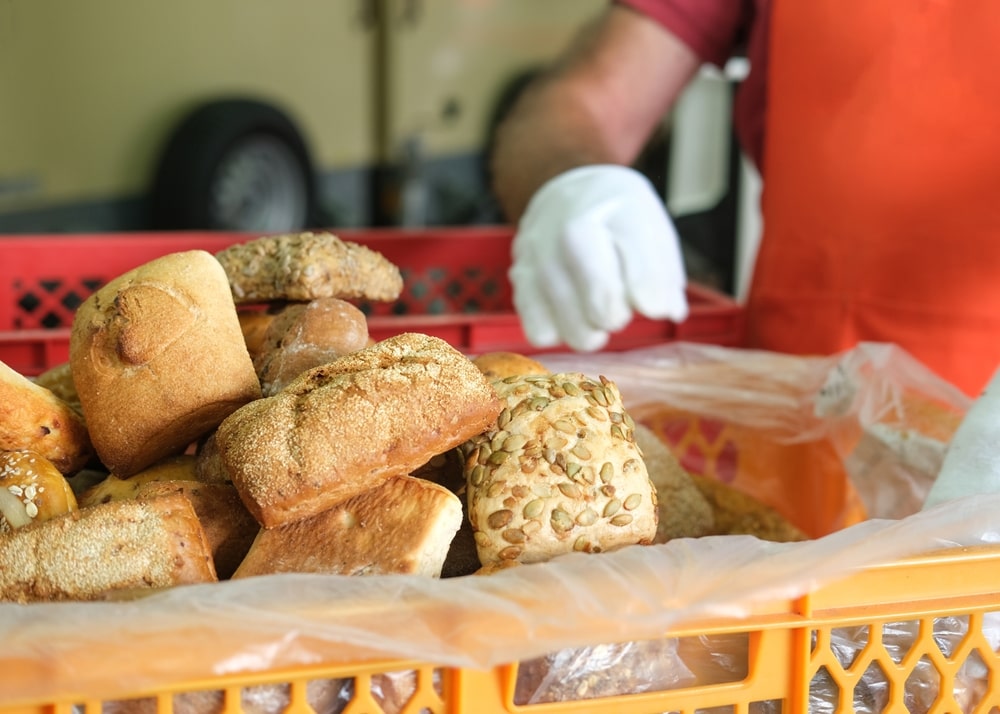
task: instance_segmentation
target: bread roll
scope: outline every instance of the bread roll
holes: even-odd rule
[[[36,522],[43,522],[77,509],[78,505],[76,497],[68,481],[51,462],[35,452],[25,450],[0,452],[0,534]]]
[[[434,457],[426,464],[412,472],[411,476],[428,480],[443,486],[456,495],[462,503],[463,512],[462,523],[451,542],[440,576],[444,578],[456,577],[473,574],[481,568],[472,527],[467,514],[466,486],[463,465],[463,457],[457,448]]]
[[[269,528],[315,515],[396,476],[406,475],[429,460],[488,428],[500,411],[500,402],[492,386],[469,359],[439,338],[407,332],[306,372],[278,394],[249,403],[224,420],[215,434],[215,447],[224,469],[259,522]]]
[[[259,383],[246,347],[226,275],[212,255],[202,250],[167,255],[117,277],[89,297],[77,311],[70,338],[70,363],[90,434],[101,461],[119,477],[129,477],[166,456],[182,453],[190,443],[209,432],[238,407],[261,396]]]
[[[657,531],[657,497],[634,437],[634,423],[624,409],[617,387],[607,379],[594,380],[578,373],[555,374],[510,377],[493,383],[505,406],[493,428],[463,444],[468,491],[469,515],[475,534],[480,560],[485,567],[498,560],[517,560],[523,563],[540,562],[571,551],[597,553],[628,545],[651,543]]]
[[[94,455],[90,434],[80,413],[49,390],[17,372],[0,361],[0,450],[29,450],[37,453],[52,462],[61,473],[70,475],[84,467]]]
[[[308,572],[349,575],[409,574],[439,578],[450,544],[463,520],[462,507],[458,497],[440,485],[410,476],[400,476],[388,480],[376,487],[312,517],[271,529],[261,529],[244,560],[233,575],[233,579],[280,572]]]
[[[252,359],[260,353],[265,343],[265,335],[276,314],[270,310],[252,308],[238,308],[237,314],[247,349]]]
[[[278,392],[302,372],[368,346],[369,337],[366,317],[362,311],[350,303],[336,298],[320,298],[307,303],[299,303],[288,305],[274,316],[259,346],[254,363],[265,397]]]
[[[122,500],[74,511],[60,517],[0,534],[0,601],[22,602],[99,599],[114,591],[136,591],[215,581],[216,577],[207,540],[190,501],[181,494],[142,501]]]
[[[507,351],[494,351],[479,355],[473,358],[474,364],[492,381],[512,376],[546,374],[550,373],[549,369],[535,359],[519,353]]]
[[[113,474],[109,474],[103,479],[81,493],[78,500],[81,507],[86,507],[112,501],[135,498],[142,487],[150,482],[171,481],[197,481],[195,470],[195,457],[186,453],[172,457],[168,457],[154,464],[135,475],[126,479],[119,478]]]
[[[322,297],[359,298],[377,301],[394,301],[402,292],[403,282],[399,269],[381,254],[357,243],[345,241],[327,232],[304,232],[262,237],[226,248],[216,254],[230,280],[233,297],[238,304],[278,301],[307,301]]]
[[[808,535],[795,526],[776,510],[730,485],[710,477],[692,473],[691,478],[711,504],[715,523],[714,534],[721,535],[752,535],[764,540],[779,542],[790,542],[808,540]]]
[[[220,483],[203,483],[189,480],[173,481],[162,480],[143,483],[134,496],[138,499],[148,499],[170,494],[182,494],[190,500],[204,530],[218,579],[226,579],[230,577],[245,557],[260,528],[253,516],[247,511],[234,486]]]
[[[665,443],[651,429],[640,423],[636,423],[634,431],[636,443],[642,454],[650,479],[657,491],[658,509],[658,521],[657,532],[654,542],[663,543],[674,538],[685,537],[698,537],[715,532],[715,520],[711,504]]]

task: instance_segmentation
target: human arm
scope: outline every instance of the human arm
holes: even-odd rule
[[[594,22],[584,27],[565,54],[523,93],[498,129],[491,157],[495,193],[508,220],[517,223],[532,196],[546,181],[572,168],[591,164],[632,164],[702,62],[688,46],[660,24],[628,8],[612,5]]]
[[[700,64],[697,55],[662,26],[633,11],[613,4],[596,24],[587,28],[553,69],[527,89],[499,130],[493,153],[494,190],[508,218],[519,226],[512,245],[511,280],[514,304],[529,342],[541,348],[563,343],[583,352],[602,348],[612,333],[626,326],[635,311],[653,318],[686,319],[688,309],[679,239],[658,192],[646,178],[629,167]]]

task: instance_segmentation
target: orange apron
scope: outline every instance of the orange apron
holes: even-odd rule
[[[1000,363],[1000,0],[773,0],[762,203],[764,230],[748,304],[748,335],[752,347],[802,354],[831,354],[866,340],[898,344],[950,382],[974,397]]]

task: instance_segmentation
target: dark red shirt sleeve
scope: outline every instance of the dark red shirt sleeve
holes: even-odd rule
[[[666,28],[688,46],[704,61],[722,67],[732,55],[738,44],[747,19],[747,0],[615,0],[615,4],[630,8],[651,18]]]

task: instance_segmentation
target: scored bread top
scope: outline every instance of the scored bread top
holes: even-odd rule
[[[239,490],[249,510],[267,528],[312,516],[391,478],[408,473],[487,428],[500,412],[500,401],[487,379],[466,357],[440,338],[406,332],[305,372],[277,394],[247,404],[225,420],[215,434],[215,449],[225,472]]]
[[[240,304],[281,300],[304,301],[325,297],[358,298],[379,301],[393,301],[402,293],[403,281],[399,268],[378,252],[356,243],[342,240],[331,233],[303,232],[262,237],[226,248],[215,254],[228,276],[235,301]]]
[[[103,464],[120,477],[128,477],[166,456],[182,453],[192,442],[215,429],[224,417],[243,404],[261,396],[260,384],[247,350],[225,274],[210,252],[196,250],[165,255],[118,276],[87,298],[75,315],[70,340],[70,363],[92,443]]]

